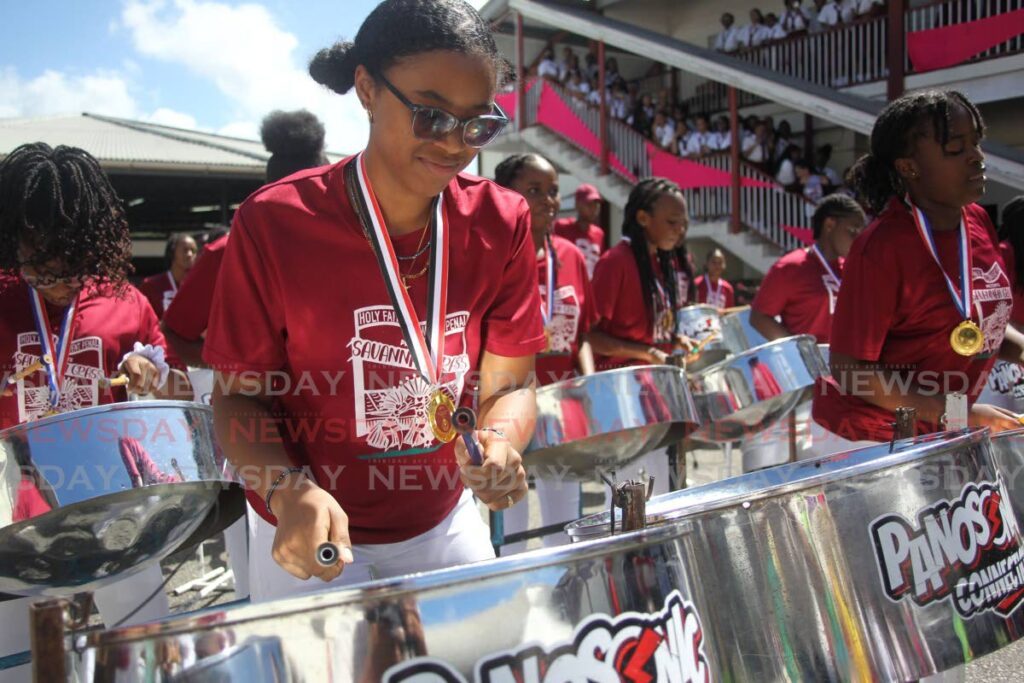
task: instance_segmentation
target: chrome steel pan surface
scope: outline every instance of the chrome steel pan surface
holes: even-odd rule
[[[242,511],[241,493],[214,442],[211,408],[197,404],[167,401],[143,401],[96,407],[50,417],[0,431],[0,592],[28,595],[61,594],[93,589],[157,561],[191,541],[210,535],[232,523]]]
[[[594,480],[599,470],[612,470],[674,439],[679,439],[698,422],[683,370],[670,366],[637,366],[606,371],[545,386],[537,390],[537,419],[534,437],[524,456],[527,470],[542,476]]]
[[[1024,550],[1019,517],[1012,507],[1008,476],[984,430],[896,442],[862,449],[818,459],[789,464],[661,496],[647,502],[647,520],[657,528],[678,528],[692,574],[701,578],[700,592],[711,600],[705,631],[711,660],[724,680],[918,680],[996,650],[1024,634]],[[574,539],[590,539],[608,534],[608,513],[578,520],[567,528]]]
[[[705,305],[694,305],[680,309],[677,313],[677,332],[698,342],[700,349],[699,353],[687,361],[687,372],[696,372],[722,360],[729,356],[731,352],[722,335],[721,317],[716,307]]]

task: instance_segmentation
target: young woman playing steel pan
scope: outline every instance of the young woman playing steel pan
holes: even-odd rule
[[[537,259],[541,311],[545,323],[546,349],[536,357],[537,384],[541,386],[594,372],[594,359],[589,343],[584,339],[594,320],[593,297],[584,253],[570,241],[552,233],[552,226],[560,201],[557,171],[547,160],[535,153],[508,157],[496,167],[495,178],[497,183],[524,196],[530,208],[532,245]],[[558,473],[533,469],[543,527],[576,520],[580,515],[580,484],[557,477]],[[514,507],[504,515],[505,535],[527,531],[530,510],[525,503]],[[544,537],[545,546],[553,546],[568,542],[566,534],[558,533]],[[524,551],[527,543],[521,542],[503,547],[503,554]],[[585,423],[586,415],[579,416]]]
[[[1018,427],[1014,414],[976,400],[996,359],[1021,361],[1024,338],[1007,324],[1012,306],[1012,281],[999,250],[996,235],[986,212],[976,204],[985,190],[985,159],[980,147],[985,130],[980,112],[966,97],[956,92],[929,92],[901,97],[886,107],[877,120],[871,138],[871,152],[857,163],[858,190],[878,219],[856,240],[846,260],[830,338],[832,377],[823,381],[813,405],[812,450],[817,454],[843,451],[856,443],[889,441],[896,407],[915,407],[921,434],[944,428],[947,392],[961,392],[967,395],[970,425],[1002,430]]]
[[[674,182],[661,178],[644,179],[634,187],[628,199],[623,222],[623,240],[602,256],[595,270],[593,282],[594,298],[598,321],[588,336],[594,351],[596,366],[600,370],[636,365],[668,363],[673,352],[688,352],[694,345],[690,339],[677,334],[676,312],[686,304],[678,300],[675,249],[688,223],[687,206],[682,191]],[[665,450],[659,449],[631,463],[629,470],[616,473],[620,479],[635,477],[639,470],[655,477],[655,492],[668,492],[668,463]]]
[[[126,281],[130,272],[131,242],[123,204],[96,160],[81,149],[35,143],[17,148],[0,163],[0,324],[0,353],[5,376],[0,391],[0,430],[51,414],[126,400],[126,388],[112,387],[100,381],[122,373],[127,379],[127,391],[167,398],[191,398],[191,390],[182,374],[179,382],[166,382],[170,369],[165,359],[165,343],[154,312],[144,296]],[[107,624],[117,623],[151,595],[151,599],[130,618],[133,624],[167,615],[167,597],[158,589],[163,580],[158,566],[95,592],[96,601]],[[29,649],[28,599],[0,601],[0,660]],[[13,493],[30,516],[48,510],[30,479],[6,479],[5,483],[19,487]],[[0,670],[0,680],[23,680],[29,673],[27,665]],[[82,444],[68,443],[69,450]]]
[[[247,483],[251,503],[260,515],[251,547],[251,597],[256,601],[312,589],[339,578],[346,583],[493,558],[493,549],[471,494],[496,511],[507,509],[526,496],[526,477],[520,453],[532,437],[535,415],[534,354],[545,347],[528,208],[523,197],[461,172],[508,121],[493,99],[510,74],[485,21],[463,0],[386,0],[370,13],[354,40],[321,51],[309,66],[314,79],[341,94],[354,88],[370,120],[370,139],[364,152],[333,166],[301,172],[261,189],[239,207],[220,272],[203,357],[219,372],[213,400],[219,440]],[[466,384],[476,388],[477,430],[471,435],[484,454],[476,466],[451,421],[456,405],[472,403]],[[320,565],[316,551],[325,541],[337,544],[341,561]]]

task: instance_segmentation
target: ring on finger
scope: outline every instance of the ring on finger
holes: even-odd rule
[[[507,508],[511,508],[515,503],[515,502],[511,494],[507,494],[506,496]]]

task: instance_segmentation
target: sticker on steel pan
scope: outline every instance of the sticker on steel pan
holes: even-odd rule
[[[536,682],[580,680],[640,683],[704,683],[712,680],[704,648],[702,624],[693,604],[683,599],[677,590],[668,595],[663,610],[652,614],[628,612],[612,617],[605,615],[591,615],[576,627],[572,640],[547,647],[534,644],[525,644],[514,650],[489,654],[476,663],[474,679],[475,683]],[[396,665],[386,672],[383,679],[386,683],[467,683],[466,678],[444,661],[435,658],[423,657]]]
[[[967,483],[957,499],[940,501],[919,510],[915,521],[896,514],[882,516],[869,524],[881,581],[886,593],[893,602],[911,598],[919,607],[948,600],[962,617],[969,618],[991,611],[1006,618],[1019,607],[1024,599],[1024,557],[1019,526],[1001,477],[994,482]]]

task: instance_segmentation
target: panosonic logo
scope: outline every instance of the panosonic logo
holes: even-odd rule
[[[909,593],[916,604],[922,606],[949,599],[961,617],[970,618],[990,610],[1006,618],[1019,607],[1024,597],[1024,558],[1019,527],[1000,476],[994,482],[969,483],[962,490],[958,499],[941,501],[918,511],[916,525],[899,515],[891,514],[877,519],[869,525],[884,590],[892,601],[899,601]]]
[[[702,625],[694,606],[683,598],[677,590],[668,596],[662,612],[651,614],[627,612],[613,618],[603,615],[592,615],[577,626],[572,641],[549,649],[536,645],[525,645],[516,650],[492,654],[476,663],[474,680],[478,683],[549,683],[569,681],[591,681],[595,683],[705,683],[712,680],[704,649]],[[466,679],[446,663],[436,658],[419,658],[391,667],[382,678],[386,683],[466,683]]]

